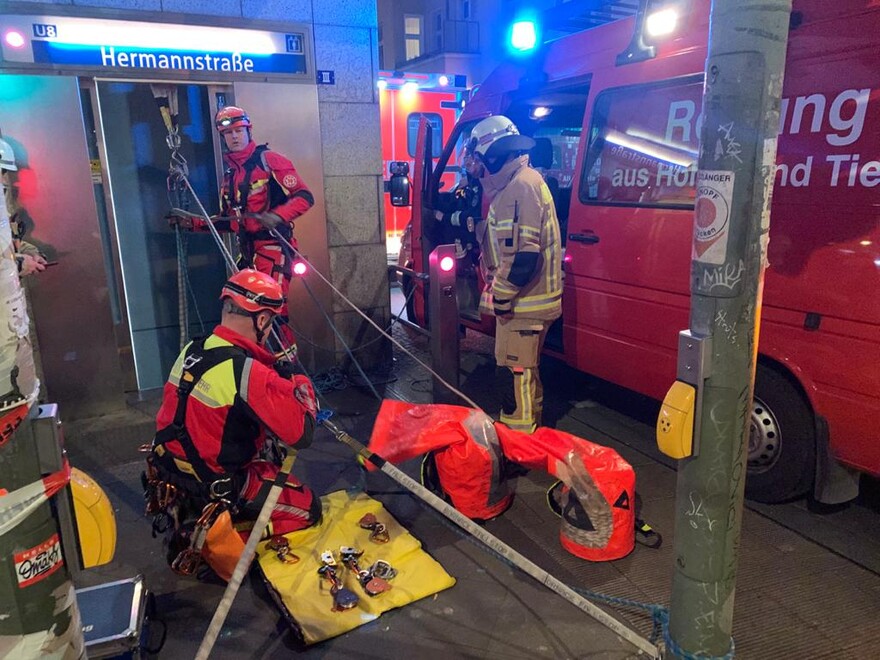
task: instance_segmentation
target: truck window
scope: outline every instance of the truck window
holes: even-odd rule
[[[695,181],[699,148],[700,112],[702,97],[702,80],[693,77],[655,84],[631,86],[604,91],[596,98],[589,135],[589,146],[584,165],[580,196],[582,202],[599,204],[675,208],[692,208],[695,195]]]
[[[573,185],[576,179],[576,164],[589,89],[588,83],[569,87],[539,90],[536,94],[513,101],[507,112],[521,132],[534,138],[536,143],[529,155],[532,167],[539,171],[547,184],[553,198],[558,218],[563,229],[563,238],[569,213]]]
[[[441,154],[443,143],[443,121],[440,114],[427,112],[422,113],[412,113],[407,116],[407,150],[410,157],[415,158],[416,144],[418,133],[419,120],[422,116],[426,117],[432,128],[432,138],[431,153],[435,159]]]
[[[561,188],[570,188],[574,179],[577,151],[582,129],[578,126],[539,126],[533,134],[538,147],[532,155],[532,164],[541,169],[545,179],[553,177]],[[542,162],[536,151],[541,151],[541,143],[545,140],[549,141],[549,148],[547,148],[546,161]]]

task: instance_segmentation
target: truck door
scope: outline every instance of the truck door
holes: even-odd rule
[[[576,197],[572,202],[567,234],[566,276],[563,300],[566,354],[578,368],[659,398],[668,386],[669,375],[675,373],[677,331],[687,326],[689,303],[689,271],[702,84],[699,76],[654,83],[607,89],[597,95],[584,127],[583,154]]]
[[[431,213],[430,185],[432,178],[432,149],[433,131],[429,120],[422,115],[418,124],[412,181],[411,213],[409,225],[402,243],[399,260],[401,266],[424,274],[427,270],[428,256],[433,248],[430,239],[432,226],[425,221],[426,215]],[[403,290],[408,302],[406,307],[407,317],[411,322],[427,327],[428,323],[426,305],[426,288],[423,281],[404,274],[401,279]]]

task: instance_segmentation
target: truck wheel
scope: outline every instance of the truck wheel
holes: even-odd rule
[[[813,413],[809,404],[798,389],[781,373],[760,363],[757,367],[755,393],[750,420],[748,448],[748,470],[745,490],[747,499],[765,503],[777,503],[801,497],[809,492],[813,485],[815,472],[816,434]]]

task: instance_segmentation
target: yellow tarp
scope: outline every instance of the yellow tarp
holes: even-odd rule
[[[455,581],[438,562],[421,549],[421,543],[397,522],[377,501],[362,493],[352,495],[342,490],[322,497],[323,517],[321,525],[287,535],[292,551],[301,558],[297,564],[283,564],[263,541],[257,548],[258,562],[265,576],[291,618],[300,629],[306,644],[313,644],[341,634],[374,620],[384,612],[405,605],[453,586]],[[391,590],[373,597],[366,594],[350,570],[340,565],[339,546],[353,546],[365,552],[359,561],[361,569],[367,569],[378,559],[388,561],[398,572],[390,582]],[[333,612],[329,583],[317,573],[321,565],[320,554],[326,550],[332,550],[345,586],[360,597],[356,608],[340,612]],[[369,541],[370,531],[358,527],[358,521],[367,513],[372,513],[387,527],[391,540],[383,545]]]

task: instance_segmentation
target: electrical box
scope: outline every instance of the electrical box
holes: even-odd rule
[[[693,386],[677,380],[672,386],[664,399],[658,418],[656,432],[658,447],[664,454],[676,459],[686,458],[693,454],[694,419],[696,398],[696,390]]]

